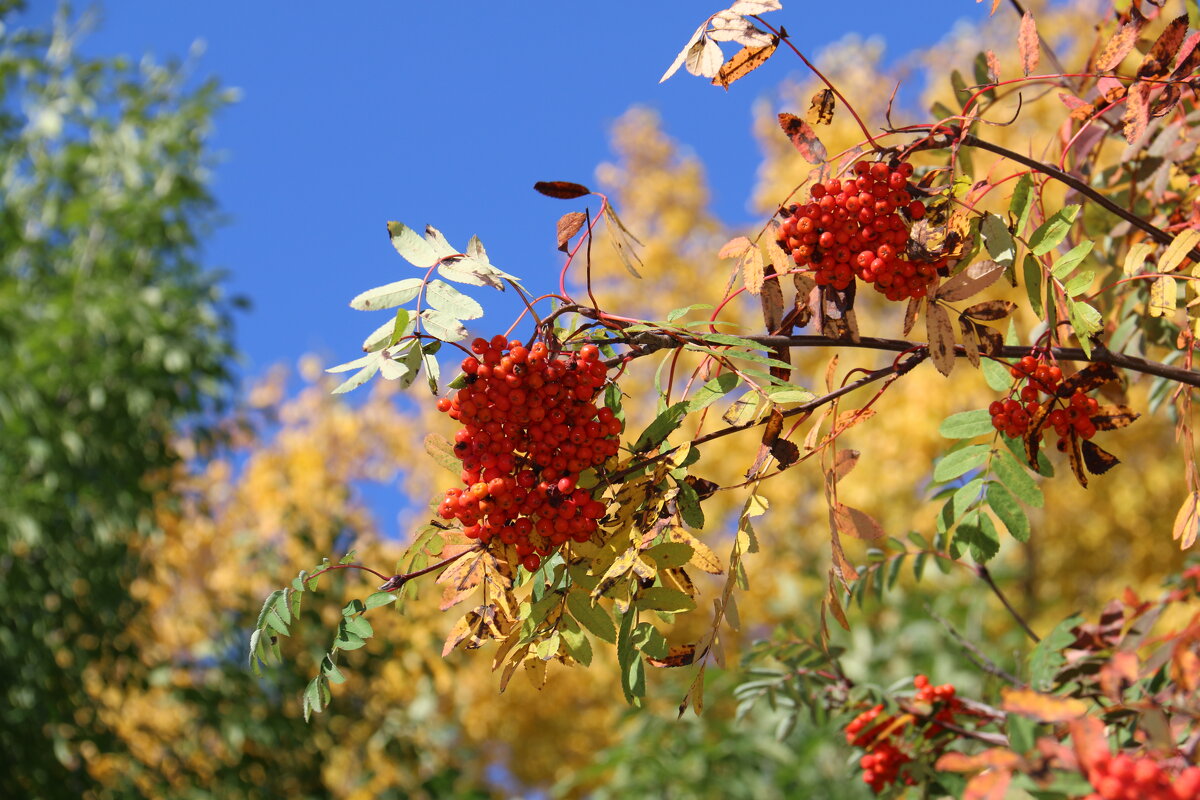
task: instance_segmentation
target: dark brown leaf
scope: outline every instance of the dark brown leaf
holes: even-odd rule
[[[922,297],[912,297],[909,301],[906,310],[903,325],[903,331],[902,335],[907,336],[913,328],[917,319],[921,306],[924,301]]]
[[[1113,430],[1126,427],[1134,422],[1141,415],[1127,406],[1121,405],[1101,405],[1091,419],[1097,430]]]
[[[779,464],[780,470],[785,469],[796,463],[799,458],[799,449],[797,445],[788,439],[779,438],[771,446],[771,452]]]
[[[1192,74],[1200,65],[1200,32],[1194,32],[1184,41],[1179,54],[1179,62],[1170,77],[1175,80],[1186,78]]]
[[[980,352],[984,355],[995,357],[999,355],[1004,345],[1003,336],[1000,332],[988,326],[976,324],[976,333],[979,338]]]
[[[697,645],[693,643],[669,647],[666,657],[659,659],[647,656],[646,661],[652,666],[662,668],[669,668],[687,666],[693,663],[697,652]]]
[[[590,194],[591,190],[580,184],[562,181],[552,181],[548,182],[540,181],[534,184],[535,190],[547,196],[559,199],[573,199]]]
[[[1159,97],[1154,102],[1150,111],[1150,118],[1159,118],[1168,114],[1175,106],[1182,95],[1182,90],[1179,84],[1172,83],[1167,86]]]
[[[812,128],[808,123],[796,116],[788,113],[779,113],[778,118],[781,127],[801,156],[811,164],[822,164],[827,157],[827,151]]]
[[[1171,65],[1180,49],[1186,35],[1188,24],[1188,16],[1184,14],[1170,21],[1144,58],[1137,72],[1137,77],[1141,79],[1157,80],[1166,76],[1170,71]]]
[[[1086,472],[1083,465],[1083,460],[1080,448],[1080,440],[1074,428],[1068,430],[1068,438],[1067,455],[1072,471],[1080,485],[1085,488],[1089,485]]]
[[[1081,391],[1086,394],[1107,383],[1118,380],[1119,376],[1114,367],[1106,363],[1093,363],[1064,379],[1057,392],[1058,397],[1068,398],[1077,391]]]
[[[764,322],[767,333],[778,333],[783,317],[784,304],[782,288],[773,264],[762,265],[760,260],[760,267],[762,274],[760,292],[760,298]]]
[[[1031,416],[1028,428],[1024,436],[1025,451],[1028,464],[1034,469],[1038,469],[1038,455],[1041,439],[1041,432],[1054,406],[1053,398],[1048,398]]]
[[[1102,475],[1120,462],[1117,458],[1089,440],[1083,440],[1081,446],[1083,459],[1088,471],[1095,475]]]
[[[988,287],[1002,276],[1004,272],[1004,266],[995,261],[985,260],[970,264],[967,268],[953,276],[936,289],[936,298],[952,302],[968,298]]]
[[[1108,42],[1095,63],[1096,69],[1102,71],[1112,70],[1118,66],[1135,46],[1140,31],[1144,24],[1143,20],[1137,20],[1124,25],[1113,36]]]
[[[1018,46],[1024,75],[1028,76],[1037,67],[1040,55],[1040,43],[1034,19],[1030,11],[1026,11],[1021,19],[1018,38]]]
[[[965,316],[977,320],[992,321],[1005,318],[1015,311],[1018,307],[1016,303],[1005,300],[993,300],[978,303],[969,307],[961,313]]]
[[[976,332],[976,324],[964,316],[959,316],[959,322],[965,354],[971,365],[978,368],[980,364],[978,336]]]
[[[574,237],[582,228],[586,221],[587,217],[583,212],[568,212],[559,219],[557,225],[557,235],[558,249],[565,252],[567,251],[567,245],[570,239]]]
[[[745,46],[724,63],[712,81],[712,85],[718,85],[728,89],[729,85],[752,72],[766,62],[776,50],[779,41],[777,37],[772,37],[770,44],[757,47]]]
[[[692,475],[685,476],[685,482],[695,490],[700,500],[704,500],[710,497],[720,488],[718,483]]]
[[[777,441],[782,430],[784,418],[781,411],[776,407],[771,410],[769,418],[764,428],[762,440],[762,444],[769,447]]]
[[[814,125],[826,125],[832,123],[835,105],[834,94],[829,88],[821,88],[813,97],[806,116],[808,122]]]

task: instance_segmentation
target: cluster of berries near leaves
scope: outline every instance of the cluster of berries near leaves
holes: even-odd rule
[[[846,742],[867,751],[858,761],[863,771],[862,779],[878,794],[900,778],[900,771],[903,765],[914,760],[902,743],[912,718],[894,717],[883,713],[884,706],[879,704],[856,716],[845,728]],[[912,699],[915,705],[929,706],[932,710],[921,726],[926,739],[933,739],[946,731],[938,722],[953,723],[957,714],[964,713],[964,705],[955,697],[956,689],[952,684],[932,685],[924,674],[914,677],[915,692]],[[912,776],[906,774],[902,780],[908,785],[915,785]]]
[[[1155,759],[1147,757],[1135,757],[1123,753],[1115,755],[1104,754],[1089,767],[1087,778],[1096,791],[1087,796],[1085,800],[1194,800],[1200,796],[1200,767],[1190,765],[1177,775],[1169,775]]]
[[[798,267],[812,267],[816,284],[844,291],[856,277],[872,285],[891,301],[924,296],[938,269],[946,261],[916,262],[908,260],[906,250],[909,233],[904,216],[911,222],[923,218],[926,207],[908,193],[909,179],[913,172],[912,164],[859,161],[853,165],[854,176],[815,184],[810,188],[811,200],[805,204],[791,206],[781,229],[779,244],[792,258]]]
[[[622,424],[608,407],[597,408],[593,401],[605,383],[607,371],[596,345],[587,345],[568,355],[550,353],[545,343],[538,342],[527,348],[498,334],[490,340],[475,339],[471,349],[478,357],[467,357],[461,365],[467,384],[451,397],[439,399],[436,407],[464,425],[454,437],[454,453],[462,462],[461,480],[466,488],[450,488],[438,509],[441,518],[461,520],[466,536],[488,545],[494,538],[515,548],[522,566],[533,572],[542,560],[567,541],[586,542],[597,528],[606,507],[576,485],[581,472],[598,465],[617,452]]]
[[[1059,368],[1040,361],[1032,356],[1025,356],[1010,368],[1011,375],[1018,380],[1014,390],[1019,392],[1020,400],[1013,398],[1003,401],[995,401],[989,406],[993,427],[1013,438],[1023,437],[1028,431],[1031,420],[1041,407],[1043,395],[1056,396],[1063,375]],[[1082,439],[1091,439],[1097,430],[1092,418],[1099,410],[1098,401],[1077,390],[1065,403],[1065,407],[1052,409],[1046,419],[1046,423],[1053,427],[1059,438],[1057,446],[1060,451],[1065,451],[1071,429]]]

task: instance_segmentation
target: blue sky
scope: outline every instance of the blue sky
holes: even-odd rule
[[[113,1],[101,4],[99,26],[82,47],[88,55],[183,56],[198,38],[207,44],[196,73],[242,90],[242,100],[221,114],[213,144],[223,157],[212,186],[228,221],[207,244],[207,263],[229,270],[229,291],[250,297],[254,308],[237,319],[237,340],[246,357],[243,373],[250,376],[314,350],[334,363],[353,358],[363,337],[383,319],[347,308],[350,297],[367,288],[416,274],[389,245],[384,222],[395,219],[417,228],[433,223],[457,246],[478,233],[495,264],[520,276],[532,289],[549,288],[561,262],[552,242],[553,225],[566,204],[539,196],[530,187],[539,179],[593,182],[595,165],[608,158],[608,127],[632,104],[657,109],[668,132],[699,156],[708,170],[717,212],[726,220],[742,222],[759,155],[751,135],[751,105],[799,67],[793,58],[777,58],[726,93],[682,72],[661,86],[657,80],[696,26],[722,2],[432,3],[370,1],[330,4],[216,0],[197,3]],[[810,56],[848,33],[886,38],[889,61],[933,44],[959,20],[984,16],[988,6],[965,0],[925,0],[918,15],[908,3],[864,1],[845,5],[784,0],[784,11],[770,14]],[[48,20],[54,3],[32,0],[28,17]]]

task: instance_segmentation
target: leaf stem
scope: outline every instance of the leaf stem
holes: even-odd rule
[[[1030,638],[1036,643],[1042,641],[1025,620],[1017,611],[999,588],[991,576],[990,572],[985,565],[979,564],[974,569],[975,574],[984,581],[998,598],[1012,617]]]

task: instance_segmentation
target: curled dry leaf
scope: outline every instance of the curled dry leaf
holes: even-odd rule
[[[787,113],[779,113],[778,118],[781,127],[801,156],[811,164],[822,164],[827,157],[827,151],[810,125],[795,115]]]
[[[1121,462],[1112,454],[1100,447],[1090,440],[1081,440],[1081,453],[1083,461],[1088,471],[1094,475],[1102,475]]]
[[[563,181],[539,181],[534,184],[534,189],[540,193],[558,199],[572,199],[584,196],[591,193],[590,189],[580,184]]]
[[[1184,14],[1172,20],[1165,28],[1144,58],[1136,73],[1139,79],[1156,80],[1166,77],[1176,56],[1179,52],[1185,38],[1188,26],[1188,16]]]
[[[712,81],[713,85],[719,85],[727,89],[734,82],[749,74],[762,65],[773,55],[778,45],[778,39],[772,37],[767,44],[759,46],[746,45],[723,64],[717,74]]]
[[[587,218],[585,214],[581,212],[568,212],[559,219],[557,225],[557,238],[558,250],[567,251],[567,244],[582,228],[585,223]]]
[[[814,94],[807,115],[807,121],[815,125],[819,124],[826,125],[832,123],[835,105],[834,93],[829,88],[822,88]]]
[[[1034,19],[1031,12],[1026,11],[1021,19],[1018,38],[1018,47],[1024,73],[1027,77],[1038,65],[1040,54],[1040,42]]]

